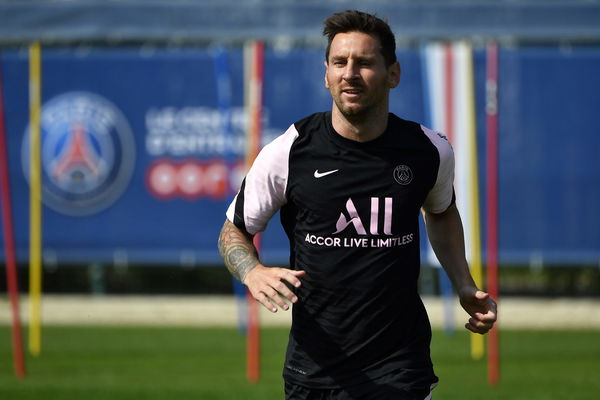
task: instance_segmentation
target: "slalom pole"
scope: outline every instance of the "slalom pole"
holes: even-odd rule
[[[435,101],[440,97],[444,96],[445,91],[441,84],[444,69],[439,67],[444,67],[436,58],[444,55],[445,47],[440,44],[430,44],[421,48],[421,57],[424,106],[425,119],[427,123],[432,129],[444,132],[442,115],[444,111],[441,102]],[[444,332],[448,337],[455,333],[454,306],[454,295],[451,282],[441,265],[434,252],[430,243],[431,242],[427,242],[427,258],[432,267],[437,270],[439,281],[439,286],[442,303],[443,327]]]
[[[244,52],[246,79],[246,88],[245,93],[248,118],[246,164],[248,170],[252,164],[261,148],[262,124],[262,116],[264,68],[264,44],[259,41],[251,41],[245,45]],[[260,336],[259,309],[256,300],[251,295],[247,290],[248,308],[247,362],[247,381],[254,383],[258,382],[260,374]],[[261,239],[258,233],[254,238],[255,246],[260,255],[261,245]]]
[[[470,267],[473,278],[478,288],[483,288],[481,253],[480,224],[479,195],[478,172],[479,166],[477,152],[474,79],[472,47],[463,42],[464,49],[465,65],[465,84],[467,123],[467,146],[468,152],[467,156],[469,160],[469,175],[468,179],[470,189],[469,193],[470,197],[469,201],[470,205],[469,210],[470,214],[470,242],[469,244],[471,252]],[[484,337],[479,334],[471,333],[471,348],[472,358],[478,360],[483,358],[485,351],[485,344]]]
[[[487,266],[488,270],[487,279],[487,289],[491,297],[498,302],[499,298],[498,283],[498,154],[498,45],[491,41],[486,46],[486,116],[487,144],[486,149],[487,169]],[[499,338],[499,327],[497,321],[493,328],[488,335],[488,383],[495,386],[500,381]]]
[[[442,52],[444,63],[443,73],[445,77],[444,81],[443,93],[445,102],[445,109],[443,113],[444,119],[445,133],[451,144],[454,137],[454,112],[455,108],[454,93],[454,74],[453,55],[452,50],[449,44],[444,44],[442,48]],[[438,273],[439,282],[442,299],[444,320],[444,330],[448,336],[454,332],[454,294],[451,282],[447,274],[443,268],[439,268]]]
[[[33,356],[39,356],[41,349],[41,298],[42,274],[41,245],[42,241],[41,234],[41,156],[40,152],[41,146],[41,55],[40,44],[37,42],[30,45],[29,52],[29,87],[30,109],[30,134],[29,138],[30,146],[30,233],[29,265],[30,275],[29,283],[30,299],[29,350]]]
[[[0,68],[0,178],[0,185],[2,208],[5,257],[7,285],[7,291],[9,295],[11,307],[12,330],[13,363],[16,376],[22,379],[26,374],[22,340],[22,334],[19,307],[18,270],[17,272],[16,261],[10,190],[10,180],[8,170],[9,166],[7,152],[7,144],[5,130],[2,76],[2,71]]]

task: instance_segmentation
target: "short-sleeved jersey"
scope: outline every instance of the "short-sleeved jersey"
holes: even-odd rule
[[[333,130],[330,112],[314,114],[296,123],[261,151],[227,213],[229,220],[251,235],[263,230],[271,217],[280,209],[281,222],[290,242],[290,264],[293,269],[307,271],[297,294],[299,300],[292,308],[292,324],[284,369],[284,379],[294,383],[316,388],[334,388],[370,382],[385,375],[395,374],[409,386],[427,386],[436,381],[429,353],[431,328],[417,289],[420,264],[418,216],[421,208],[433,213],[444,212],[454,201],[453,187],[454,163],[452,149],[444,136],[415,123],[390,114],[385,132],[372,141],[358,142],[344,138]]]

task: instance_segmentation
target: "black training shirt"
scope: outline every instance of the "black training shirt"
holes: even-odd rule
[[[307,271],[297,292],[299,300],[292,308],[293,318],[283,375],[290,382],[314,388],[335,388],[371,381],[381,376],[396,373],[399,381],[411,385],[427,387],[436,380],[429,355],[431,328],[417,289],[420,262],[418,216],[421,208],[433,213],[444,212],[453,202],[454,159],[451,147],[445,137],[420,125],[389,114],[388,126],[382,135],[370,142],[358,142],[344,138],[333,130],[330,112],[314,114],[296,123],[262,150],[247,175],[239,192],[229,208],[226,216],[239,228],[253,234],[264,230],[268,221],[280,209],[281,222],[290,241],[290,264],[292,269]]]

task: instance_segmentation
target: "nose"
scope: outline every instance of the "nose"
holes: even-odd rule
[[[351,61],[348,61],[346,65],[343,73],[342,78],[347,81],[353,80],[357,78],[359,74],[358,75],[359,68],[358,70],[358,66],[355,62]]]

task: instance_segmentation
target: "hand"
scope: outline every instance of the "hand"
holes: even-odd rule
[[[249,289],[253,297],[263,305],[267,309],[272,312],[277,312],[277,306],[284,310],[290,309],[286,300],[295,304],[298,300],[297,296],[290,289],[286,283],[296,288],[301,287],[301,282],[298,278],[305,276],[305,271],[297,271],[283,268],[267,267],[260,264],[248,271],[244,278],[243,282]]]
[[[489,297],[489,294],[479,290],[475,287],[468,287],[461,289],[458,293],[461,305],[471,317],[465,325],[465,328],[475,333],[484,334],[490,330],[497,319],[497,306],[495,301]]]

